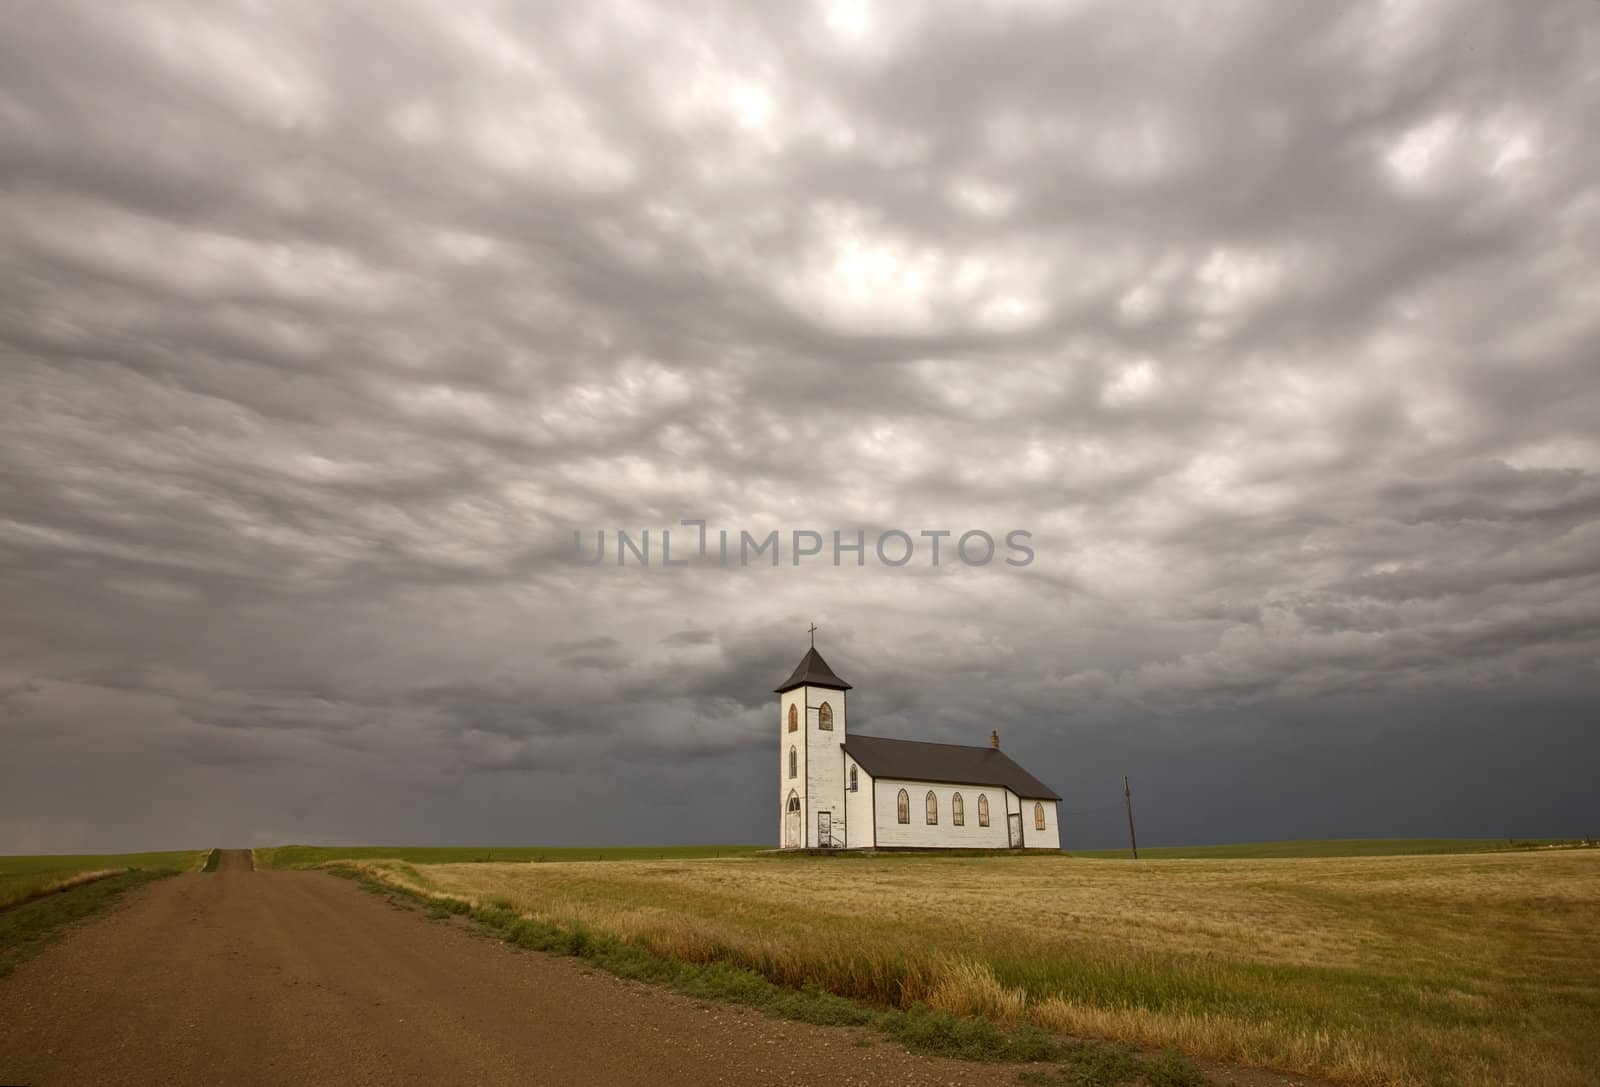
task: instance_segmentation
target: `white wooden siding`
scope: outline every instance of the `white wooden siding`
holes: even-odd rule
[[[848,848],[864,849],[873,847],[873,805],[874,789],[872,776],[846,755],[845,798]],[[855,793],[849,791],[849,768],[857,766],[858,789]]]
[[[844,769],[840,746],[845,738],[845,692],[809,686],[795,692],[804,694],[806,707],[804,725],[810,756],[805,775],[810,802],[805,815],[807,823],[805,842],[807,847],[818,847],[818,814],[824,810],[830,812],[835,840],[847,833],[846,818]],[[826,702],[833,709],[833,729],[819,729],[820,708]]]
[[[791,789],[800,797],[802,836],[808,809],[806,747],[805,741],[803,687],[780,695],[779,736],[779,786],[777,800],[779,816],[778,842],[781,849],[785,844],[784,833],[785,804]],[[800,728],[792,733],[788,731],[788,714],[791,704],[798,708]],[[788,770],[789,751],[792,746],[797,749],[798,775],[791,779]]]
[[[873,791],[876,802],[877,846],[884,847],[1003,849],[1008,845],[1005,817],[1007,790],[990,786],[951,785],[884,778],[874,780]],[[910,800],[910,823],[900,825],[897,818],[897,796],[902,787],[908,792]],[[931,826],[926,823],[926,794],[931,789],[939,799],[939,823]],[[951,797],[958,791],[964,797],[965,825],[956,827],[952,821]],[[978,796],[988,795],[991,815],[990,827],[979,826]],[[1014,811],[1018,802],[1013,796],[1009,803]]]
[[[846,806],[846,783],[841,746],[846,738],[846,692],[804,685],[780,695],[780,786],[778,793],[780,848],[784,843],[784,808],[791,788],[798,793],[801,801],[802,847],[813,848],[818,845],[818,815],[825,810],[830,813],[834,838],[837,842],[849,836],[849,813]],[[832,708],[833,727],[830,731],[819,728],[821,706],[826,703]],[[788,753],[791,746],[797,749],[797,778],[788,777]],[[788,715],[791,705],[797,709],[800,728],[791,734],[788,730]]]
[[[1056,801],[1033,798],[1021,798],[1023,821],[1024,846],[1030,849],[1047,849],[1058,850],[1060,846],[1058,819],[1058,805]],[[1034,819],[1034,807],[1035,803],[1042,804],[1045,817],[1045,831],[1037,831]]]

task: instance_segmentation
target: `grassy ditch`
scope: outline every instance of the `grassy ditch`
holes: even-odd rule
[[[101,877],[0,911],[0,978],[10,974],[17,964],[36,953],[59,934],[63,926],[84,918],[107,906],[129,889],[176,874],[175,869],[131,869]]]
[[[38,855],[0,856],[0,910],[130,870],[173,872],[192,871],[200,866],[204,857],[203,851],[172,851],[122,854]]]

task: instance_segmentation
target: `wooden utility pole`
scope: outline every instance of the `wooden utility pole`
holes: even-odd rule
[[[1137,845],[1131,801],[1131,788],[1126,774],[1124,779],[1125,789],[1125,798],[1133,859],[1138,860]]]

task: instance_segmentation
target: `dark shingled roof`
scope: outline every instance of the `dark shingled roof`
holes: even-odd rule
[[[986,746],[968,746],[875,737],[852,734],[843,742],[844,751],[874,777],[968,785],[984,785],[1007,788],[1022,798],[1060,800],[1059,795],[1030,774],[997,748]]]
[[[849,690],[852,686],[835,674],[816,650],[812,647],[788,679],[775,689],[775,693],[781,693],[801,686],[808,685],[840,690]]]

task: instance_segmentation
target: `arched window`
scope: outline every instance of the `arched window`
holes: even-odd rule
[[[788,732],[794,732],[798,730],[798,720],[797,709],[795,705],[791,703],[788,713]]]
[[[792,780],[797,777],[797,768],[798,764],[797,755],[797,749],[792,745],[789,751],[789,776]]]
[[[953,795],[951,804],[952,820],[952,824],[956,826],[964,826],[964,801],[961,793],[957,792]]]
[[[926,823],[930,825],[934,825],[938,823],[938,803],[936,795],[933,790],[929,790],[926,795],[925,801],[926,813]]]
[[[850,767],[849,780],[849,787],[851,792],[858,792],[858,768],[853,765]]]
[[[978,810],[979,826],[986,827],[990,825],[990,814],[988,798],[985,794],[980,794],[978,801]]]
[[[824,730],[833,730],[833,712],[829,703],[824,702],[820,705],[819,712],[819,729]]]
[[[899,791],[897,799],[897,821],[901,824],[909,824],[909,799],[908,792],[904,789]]]
[[[796,793],[792,790],[788,798],[786,810],[790,813],[798,813],[800,810],[800,802]]]
[[[1036,830],[1042,831],[1046,829],[1045,812],[1042,803],[1036,802],[1034,806],[1034,822]]]

